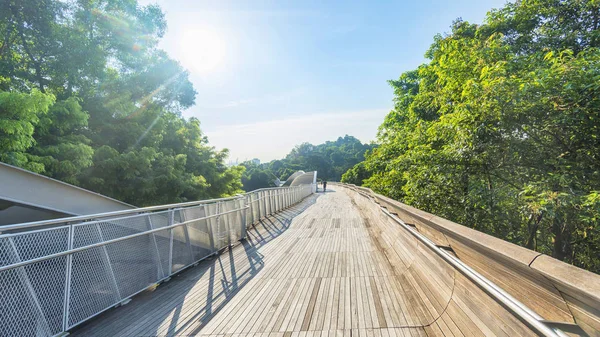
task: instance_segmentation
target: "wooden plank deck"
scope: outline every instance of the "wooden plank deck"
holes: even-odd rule
[[[484,323],[471,319],[467,308],[473,308],[476,304],[449,305],[430,299],[423,279],[406,278],[399,282],[387,258],[370,235],[368,222],[343,190],[339,188],[309,197],[299,204],[256,225],[255,229],[249,231],[247,241],[182,273],[153,291],[147,291],[137,296],[126,306],[110,310],[73,330],[71,336],[276,336],[280,337],[347,336],[392,337],[399,336],[446,336],[515,334],[511,329],[491,330]],[[434,310],[443,310],[446,305],[454,314],[452,320],[449,316],[433,317]]]

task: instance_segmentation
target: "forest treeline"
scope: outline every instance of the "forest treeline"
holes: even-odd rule
[[[185,70],[156,45],[167,29],[164,15],[157,5],[139,6],[136,1],[122,0],[111,1],[1,0],[0,16],[0,161],[46,175],[139,206],[168,203],[231,195],[241,191],[242,166],[229,168],[224,164],[228,151],[218,151],[211,147],[201,130],[199,119],[183,119],[180,112],[194,104],[196,93]]]
[[[260,188],[275,186],[273,182],[277,179],[284,181],[297,170],[310,171],[318,171],[318,180],[340,181],[342,174],[359,162],[363,161],[367,152],[373,149],[374,145],[370,144],[364,144],[353,136],[346,135],[334,141],[328,141],[322,144],[316,145],[305,143],[298,145],[287,154],[285,158],[260,164],[250,161],[241,163],[246,169],[242,177],[244,191],[249,191]]]
[[[596,1],[566,0],[524,0],[490,11],[483,24],[477,25],[459,20],[452,25],[451,33],[437,36],[426,54],[428,62],[390,82],[394,92],[394,107],[379,128],[378,139],[379,147],[370,152],[364,161],[344,174],[343,181],[362,185],[416,207],[595,272],[600,272],[600,46],[600,4]]]

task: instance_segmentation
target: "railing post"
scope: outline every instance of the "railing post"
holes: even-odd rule
[[[249,195],[250,199],[250,203],[251,219],[251,224],[256,223],[255,210],[257,206],[256,199],[257,201],[257,193],[250,193]]]
[[[218,250],[224,247],[224,243],[222,246],[222,241],[224,232],[222,230],[221,220],[221,216],[223,201],[218,201],[216,207],[216,215],[217,213],[216,220],[216,224],[218,236],[219,243],[217,248]],[[227,224],[225,224],[224,228],[227,228]],[[230,236],[229,234],[228,237]]]
[[[262,208],[263,210],[264,196],[264,192],[266,191],[260,191],[258,195],[258,203],[257,201],[258,207],[258,219],[256,220],[259,220],[263,218],[263,213]]]
[[[18,272],[21,280],[25,285],[37,310],[42,321],[43,328],[49,336],[52,330],[51,329],[36,292],[31,282],[25,267],[18,267]],[[16,260],[20,262],[22,261],[21,257],[12,237],[9,237],[8,240],[10,244],[14,254]]]
[[[211,251],[212,254],[216,251],[215,247],[214,236],[214,232],[212,226],[211,219],[207,219],[205,220],[207,228],[207,231],[209,235],[209,239]],[[209,216],[208,211],[208,209],[206,204],[203,205],[204,211],[204,215],[205,217]]]
[[[65,283],[63,305],[63,314],[62,331],[67,331],[69,327],[69,312],[70,302],[71,288],[72,266],[72,254],[68,254],[66,257],[66,264]],[[74,232],[72,224],[69,224],[69,228],[67,242],[67,249],[72,251],[73,247],[73,238]]]
[[[251,211],[250,207],[246,208],[247,205],[250,205],[249,201],[250,197],[250,194],[247,194],[241,198],[240,199],[239,204],[241,204],[241,206],[242,210],[240,211],[242,216],[242,226],[240,238],[242,240],[246,239],[247,231],[247,225],[248,227],[247,221],[248,211]]]
[[[173,228],[169,228],[169,253],[168,266],[169,264],[168,276],[171,276],[173,268],[173,243],[174,245],[173,239],[174,241],[173,232]],[[168,226],[172,226],[174,222],[174,210],[170,210],[168,224]]]

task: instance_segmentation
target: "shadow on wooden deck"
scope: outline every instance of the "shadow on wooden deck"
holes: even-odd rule
[[[293,219],[312,206],[321,195],[313,194],[298,204],[262,220],[248,228],[247,239],[232,247],[224,249],[221,254],[203,261],[197,267],[192,267],[174,276],[172,280],[154,289],[143,292],[133,298],[131,304],[110,310],[71,330],[71,336],[170,336],[182,334],[195,335],[205,326],[207,322],[253,279],[264,266],[263,256],[259,250],[287,230]]]

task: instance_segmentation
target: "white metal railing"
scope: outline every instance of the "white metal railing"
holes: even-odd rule
[[[261,189],[233,197],[152,207],[13,225],[0,227],[0,284],[0,334],[8,336],[54,336],[60,334],[168,278],[186,268],[218,252],[232,243],[245,238],[247,227],[261,219],[295,204],[314,192],[314,184],[301,186]]]

